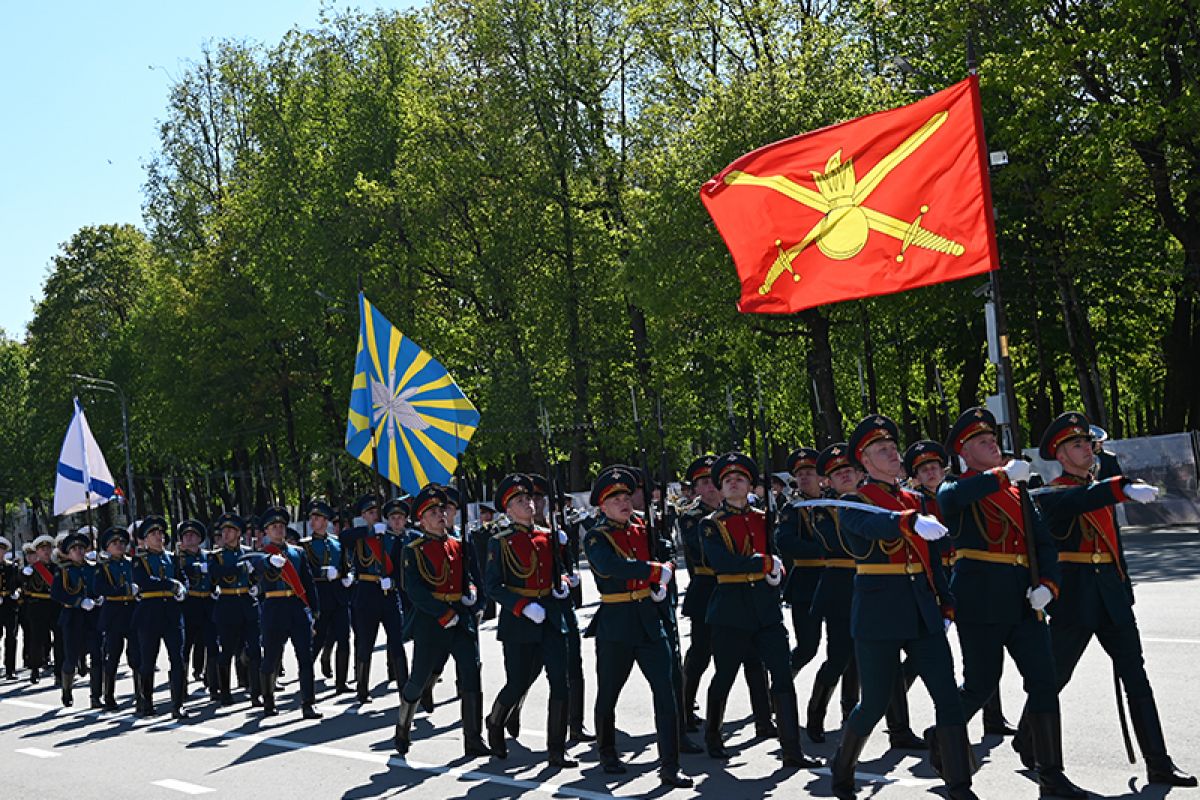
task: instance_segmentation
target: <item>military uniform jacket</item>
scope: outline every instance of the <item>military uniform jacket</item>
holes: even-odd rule
[[[776,529],[776,543],[789,573],[784,588],[783,597],[790,603],[808,608],[823,570],[822,548],[813,531],[810,508],[798,508],[786,503],[780,507],[779,522]]]
[[[30,574],[26,576],[22,570],[21,582],[22,598],[25,602],[31,601],[48,601],[52,598],[50,594],[58,567],[52,563],[30,562],[27,566],[31,568]]]
[[[536,526],[531,528],[511,522],[497,528],[489,540],[485,574],[486,591],[507,613],[498,614],[498,639],[503,642],[526,643],[540,642],[548,631],[564,635],[568,630],[563,607],[571,603],[569,595],[561,600],[553,596],[552,592],[559,589],[563,581],[561,568],[556,560],[557,542],[551,542],[551,530]],[[540,604],[547,614],[543,623],[537,624],[523,615],[523,610],[533,602]]]
[[[1133,590],[1113,506],[1127,499],[1122,490],[1127,481],[1120,476],[1100,481],[1063,474],[1051,483],[1050,488],[1037,498],[1058,550],[1062,578],[1061,595],[1046,609],[1049,614],[1060,621],[1097,628],[1111,619],[1115,623],[1133,623]]]
[[[851,633],[854,638],[868,640],[904,640],[917,638],[925,633],[942,630],[944,618],[953,617],[955,601],[941,565],[939,547],[919,537],[914,530],[915,517],[921,508],[920,497],[895,485],[869,479],[855,493],[843,499],[879,506],[890,513],[878,514],[846,508],[839,510],[840,529],[849,535],[847,542],[857,562],[851,611]]]
[[[185,585],[186,576],[182,572],[180,563],[176,556],[166,551],[158,553],[147,551],[134,556],[133,569],[134,582],[139,586],[140,596],[143,600],[158,599],[171,599],[178,585]]]
[[[348,593],[341,584],[341,579],[350,572],[342,543],[337,537],[326,535],[314,535],[301,541],[307,567],[316,584],[333,590],[328,596],[340,605],[346,605],[348,601]],[[327,575],[327,568],[331,566],[337,569],[338,577],[331,580]]]
[[[459,619],[457,626],[472,633],[476,632],[476,617],[474,607],[468,608],[462,604],[463,593],[468,589],[469,564],[469,549],[457,539],[448,536],[440,537],[424,533],[410,541],[403,549],[403,569],[405,589],[415,610],[405,621],[406,633],[417,639],[436,635],[444,630],[445,625],[456,613]]]
[[[764,579],[774,566],[767,535],[765,512],[750,506],[738,510],[723,502],[723,506],[704,518],[702,525],[702,538],[705,558],[716,574],[717,585],[708,604],[706,620],[709,624],[754,630],[782,623],[783,619],[780,605],[778,588],[771,585]]]
[[[129,603],[135,599],[132,592],[133,578],[133,562],[129,557],[123,556],[119,558],[110,558],[97,564],[95,579],[95,588],[96,596],[105,596],[106,602],[119,603]]]
[[[12,597],[13,592],[19,588],[18,571],[16,564],[9,561],[0,561],[0,599],[7,601]]]
[[[305,553],[301,548],[286,544],[281,545],[265,544],[263,553],[255,554],[255,571],[258,579],[260,603],[268,603],[282,599],[290,600],[293,595],[304,602],[315,618],[320,612],[319,597],[316,591],[312,576],[307,566]],[[286,563],[283,567],[275,567],[270,562],[270,556],[276,554],[284,556],[291,567],[290,572]],[[295,586],[295,581],[299,581],[299,587]]]
[[[937,494],[921,485],[915,491],[922,501],[922,513],[935,517],[944,524],[946,523],[937,500]],[[955,547],[947,538],[939,542],[943,567],[949,572],[955,559]]]
[[[355,573],[360,586],[364,583],[378,583],[384,577],[390,578],[393,584],[392,591],[399,591],[405,578],[404,553],[405,543],[421,537],[411,530],[398,534],[389,529],[377,534],[371,527],[359,526],[342,533],[341,544],[348,568]]]
[[[823,618],[850,620],[856,573],[854,555],[841,528],[839,513],[836,508],[813,508],[811,514],[815,537],[821,548],[821,556],[826,566],[821,569],[819,579],[813,596],[811,610]]]
[[[253,551],[241,545],[233,548],[223,547],[211,551],[209,559],[209,576],[215,589],[221,590],[218,599],[248,594],[249,590],[253,583],[248,566],[241,560],[246,556],[250,555]]]
[[[79,608],[85,598],[97,598],[95,583],[96,565],[86,562],[77,565],[71,562],[64,563],[57,573],[51,589],[51,597],[66,608]]]
[[[656,604],[649,595],[650,585],[660,583],[662,565],[652,560],[652,545],[645,529],[635,517],[622,526],[602,515],[597,521],[584,535],[584,549],[602,601],[584,635],[595,636],[598,640],[636,645],[648,640],[665,639],[667,635],[664,619],[669,619],[668,599]]]
[[[689,618],[703,620],[706,614],[709,601],[716,586],[715,573],[704,556],[701,532],[701,523],[714,509],[700,501],[680,515],[679,524],[686,562],[690,575],[690,579],[682,606],[682,613]]]
[[[1032,582],[1027,558],[1031,543],[1038,563],[1040,582],[1057,595],[1060,575],[1054,542],[1036,506],[1030,510],[1033,526],[1032,536],[1025,530],[1018,488],[1010,482],[1002,469],[997,468],[983,473],[967,472],[957,480],[949,479],[939,488],[937,500],[956,552],[951,583],[957,602],[957,620],[964,623],[989,624],[1015,624],[1032,611],[1025,596]],[[1008,559],[1008,563],[981,559]]]
[[[211,595],[213,585],[211,576],[206,572],[202,571],[198,565],[202,563],[207,565],[209,557],[208,553],[202,549],[195,553],[181,552],[177,554],[181,569],[187,579],[189,588],[189,596],[196,597],[207,597]]]

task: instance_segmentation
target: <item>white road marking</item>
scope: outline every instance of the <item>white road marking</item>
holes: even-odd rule
[[[1145,642],[1179,644],[1193,644],[1200,645],[1200,640],[1192,639],[1179,639],[1169,638],[1147,637],[1142,637],[1141,641]]]
[[[41,759],[47,759],[59,757],[62,754],[35,748],[22,748],[17,750],[14,752],[20,753]]]
[[[196,795],[208,793],[216,791],[215,789],[172,779],[165,779],[152,782],[153,785],[191,795]]]

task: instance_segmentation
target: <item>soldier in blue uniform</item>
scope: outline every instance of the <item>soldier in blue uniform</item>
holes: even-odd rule
[[[51,559],[54,538],[42,533],[29,544],[25,565],[21,569],[21,585],[19,589],[22,605],[22,623],[31,684],[39,683],[42,670],[48,666],[50,657],[53,652],[56,668],[61,662],[61,637],[54,637],[53,633],[60,606],[52,600],[50,594],[58,568]]]
[[[565,755],[568,723],[568,628],[564,613],[571,600],[553,532],[534,523],[533,482],[527,474],[506,475],[497,488],[497,499],[510,520],[499,527],[490,540],[485,572],[486,591],[501,607],[497,634],[503,648],[506,679],[486,720],[488,743],[494,757],[506,758],[505,726],[509,713],[526,694],[534,678],[544,666],[550,690],[547,730],[548,763],[561,769],[578,765]]]
[[[133,620],[136,598],[139,589],[134,582],[132,560],[126,556],[130,538],[128,531],[119,527],[111,527],[99,536],[99,548],[108,556],[97,565],[95,583],[97,599],[104,598],[99,613],[99,632],[102,639],[102,659],[97,666],[102,672],[103,707],[112,712],[118,708],[115,696],[116,677],[122,652],[126,651],[129,665],[135,676],[134,681],[135,694],[140,695],[142,684],[136,677],[141,667],[137,643],[134,633]]]
[[[216,597],[213,618],[217,634],[219,661],[218,675],[220,705],[232,705],[232,667],[235,660],[245,663],[251,707],[258,707],[261,693],[259,682],[261,655],[261,632],[257,599],[258,587],[252,579],[249,564],[243,559],[252,552],[241,543],[246,530],[246,522],[238,515],[227,511],[216,519],[212,526],[220,536],[221,546],[211,552],[209,559],[209,574]]]
[[[785,767],[819,767],[824,761],[804,755],[800,740],[797,700],[791,672],[787,630],[783,622],[778,589],[786,573],[782,560],[774,551],[765,514],[749,505],[748,494],[758,470],[752,458],[734,451],[718,458],[711,468],[711,480],[719,487],[723,499],[721,507],[705,518],[701,524],[704,557],[716,574],[717,586],[709,601],[706,620],[711,627],[715,670],[708,692],[705,738],[709,755],[721,759],[729,756],[721,740],[721,727],[728,693],[747,652],[756,651],[769,675],[773,703]]]
[[[184,629],[181,603],[187,598],[187,588],[179,559],[164,549],[167,539],[167,522],[162,516],[150,515],[143,519],[136,529],[136,535],[145,548],[133,561],[133,581],[139,588],[139,599],[133,617],[139,649],[140,670],[134,678],[141,681],[142,706],[138,711],[139,716],[152,717],[156,713],[153,700],[155,667],[160,646],[165,646],[169,661],[169,683],[173,717],[179,721],[190,716],[184,707],[186,670],[183,654]]]
[[[358,703],[367,703],[370,699],[370,662],[381,623],[386,633],[388,659],[398,687],[402,687],[409,676],[407,657],[403,648],[404,622],[400,593],[402,582],[402,556],[405,534],[401,525],[408,509],[404,500],[393,499],[383,507],[389,524],[381,523],[378,499],[370,494],[357,500],[356,511],[365,523],[341,533],[341,542],[349,568],[356,575],[352,592],[352,618],[355,635]]]
[[[668,585],[673,574],[673,565],[653,560],[654,546],[641,522],[634,518],[633,492],[638,488],[638,477],[630,470],[621,467],[602,470],[593,484],[590,501],[602,514],[584,537],[584,549],[600,594],[601,605],[584,635],[596,637],[597,691],[595,709],[597,744],[603,770],[611,775],[627,772],[617,755],[615,735],[615,711],[618,698],[635,662],[651,688],[660,763],[659,776],[664,785],[683,788],[692,787],[692,779],[679,772],[680,712],[672,679],[672,652],[668,637],[667,610],[661,606],[668,600]]]
[[[206,526],[198,520],[190,519],[180,523],[176,530],[177,552],[181,568],[188,582],[188,596],[183,605],[184,629],[184,662],[191,663],[193,679],[202,680],[211,699],[215,701],[218,696],[216,641],[215,627],[212,620],[214,603],[211,579],[208,574],[208,552],[202,548],[208,534]]]
[[[812,508],[811,515],[813,530],[822,548],[821,555],[824,565],[813,595],[812,610],[825,622],[826,642],[825,661],[818,667],[807,708],[806,732],[812,742],[823,743],[826,737],[824,724],[827,708],[839,681],[851,683],[856,705],[858,688],[857,669],[853,662],[854,643],[851,634],[851,610],[856,564],[853,553],[841,529],[837,508]],[[816,471],[828,481],[834,497],[854,493],[862,476],[861,472],[852,460],[847,443],[841,442],[828,446],[817,455]]]
[[[478,595],[470,581],[469,550],[462,542],[448,536],[445,515],[446,495],[442,487],[431,484],[423,488],[411,502],[413,514],[422,534],[405,545],[403,552],[404,582],[413,605],[413,611],[406,623],[414,645],[412,670],[402,688],[395,737],[396,750],[403,756],[411,745],[411,725],[417,702],[434,675],[442,669],[449,657],[454,657],[464,737],[464,753],[470,757],[490,756],[491,751],[483,740],[482,693],[476,607]]]
[[[1006,649],[1022,676],[1027,696],[1027,717],[1033,733],[1033,756],[1042,797],[1082,798],[1088,796],[1063,773],[1061,722],[1053,655],[1044,610],[1059,593],[1060,572],[1054,540],[1036,508],[1032,507],[1019,485],[1028,480],[1031,471],[1027,461],[1005,459],[996,440],[996,419],[984,408],[970,408],[961,415],[950,431],[947,449],[963,458],[968,470],[956,480],[945,481],[936,498],[957,552],[951,583],[957,602],[956,622],[962,651],[964,682],[960,692],[965,719],[970,720],[997,690]]]
[[[1134,731],[1146,763],[1149,783],[1171,786],[1196,787],[1197,779],[1179,769],[1168,754],[1156,702],[1146,673],[1139,631],[1133,611],[1133,587],[1113,506],[1120,502],[1150,502],[1157,498],[1158,488],[1117,475],[1099,481],[1092,478],[1093,436],[1087,417],[1079,412],[1066,412],[1051,423],[1040,441],[1039,454],[1045,461],[1057,460],[1063,471],[1037,499],[1056,543],[1062,572],[1061,595],[1049,606],[1051,639],[1059,691],[1066,685],[1093,636],[1111,658],[1115,675],[1124,686]],[[1021,751],[1027,757],[1028,745],[1023,741]]]
[[[791,653],[791,670],[794,678],[815,656],[819,647],[821,636],[821,616],[812,611],[812,600],[824,567],[821,544],[817,539],[812,525],[811,512],[807,509],[799,509],[785,503],[779,506],[776,541],[788,572],[782,597],[790,606],[796,643]],[[818,450],[801,446],[790,453],[786,462],[787,470],[796,481],[800,499],[814,499],[820,496],[820,480],[816,467]]]
[[[315,708],[314,662],[312,644],[313,626],[320,613],[319,599],[303,549],[285,543],[285,533],[290,517],[286,509],[273,505],[259,516],[264,534],[262,552],[243,557],[250,562],[258,580],[263,653],[259,679],[262,692],[264,716],[276,716],[275,684],[285,645],[290,639],[298,666],[303,719],[320,719],[323,715]]]
[[[3,661],[6,679],[11,680],[16,678],[16,653],[19,601],[19,592],[18,571],[13,557],[11,540],[0,535],[0,647],[4,652]]]
[[[335,681],[334,693],[339,694],[350,691],[348,684],[350,652],[350,588],[354,583],[339,536],[332,535],[330,523],[334,516],[332,508],[325,501],[317,499],[309,503],[308,512],[310,536],[302,540],[301,545],[316,586],[321,613],[317,620],[313,641],[314,658],[319,652],[324,660],[331,649],[336,648],[334,677]]]
[[[85,554],[91,547],[90,528],[84,528],[79,532],[67,534],[59,544],[60,552],[67,557],[56,574],[50,597],[62,606],[58,622],[58,629],[63,639],[63,661],[61,665],[62,703],[65,707],[73,706],[73,684],[83,656],[93,653],[91,676],[91,708],[101,707],[101,680],[100,659],[93,655],[98,652],[96,610],[103,602],[103,596],[97,596],[95,588],[95,565],[85,560]]]

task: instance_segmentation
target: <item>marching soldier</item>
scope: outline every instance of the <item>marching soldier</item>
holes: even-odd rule
[[[822,548],[814,533],[809,511],[782,504],[775,539],[789,569],[783,595],[784,599],[790,605],[796,644],[791,653],[791,671],[794,678],[815,655],[819,647],[821,635],[821,617],[812,611],[812,599],[823,570]],[[815,449],[802,447],[789,454],[786,462],[788,471],[796,480],[800,499],[813,499],[820,496],[820,487],[816,464],[819,453]]]
[[[347,561],[355,577],[353,590],[351,619],[354,626],[357,676],[357,700],[361,705],[370,701],[370,661],[381,623],[386,633],[388,659],[399,689],[409,677],[407,657],[403,648],[404,619],[400,596],[402,581],[402,554],[406,533],[403,525],[407,518],[408,506],[404,500],[396,499],[389,501],[383,508],[389,523],[381,523],[378,499],[372,495],[365,495],[356,502],[356,511],[365,524],[343,532],[340,537]]]
[[[62,685],[62,703],[64,707],[72,707],[74,678],[85,655],[98,652],[95,609],[104,602],[102,596],[97,597],[95,589],[95,565],[85,561],[85,553],[91,548],[90,527],[85,527],[78,532],[67,534],[59,544],[60,552],[67,558],[58,571],[51,589],[51,598],[62,606],[58,622],[58,628],[63,638],[63,660],[60,666]],[[93,657],[90,681],[92,708],[101,708],[101,680],[100,659]]]
[[[154,698],[154,674],[160,645],[165,646],[169,660],[169,682],[173,719],[182,720],[190,716],[183,705],[185,698],[186,666],[183,656],[183,619],[181,605],[187,596],[187,587],[181,579],[185,577],[178,558],[164,549],[167,539],[167,521],[161,516],[149,515],[137,526],[136,535],[145,548],[133,561],[133,581],[139,588],[139,599],[133,617],[139,649],[140,671],[134,678],[141,681],[142,706],[138,711],[139,716],[150,717],[155,715]]]
[[[488,743],[494,757],[507,758],[505,727],[508,715],[525,695],[540,669],[544,666],[550,689],[547,732],[548,764],[561,768],[578,766],[566,754],[569,702],[567,664],[568,652],[566,608],[572,602],[552,531],[534,524],[534,483],[529,476],[517,473],[506,476],[497,487],[497,499],[510,520],[496,531],[490,540],[485,575],[487,594],[501,606],[497,635],[503,647],[506,679],[486,720]]]
[[[486,564],[488,547],[491,535],[495,532],[493,521],[496,512],[489,504],[481,503],[479,507],[479,523],[469,530],[467,534],[468,544],[472,548],[474,561],[479,564]],[[485,596],[481,598],[482,608],[482,620],[486,621],[496,617],[496,605],[494,600],[487,595],[485,590]]]
[[[247,523],[237,514],[225,512],[212,523],[221,540],[221,546],[209,555],[209,573],[216,597],[213,618],[217,634],[219,661],[218,677],[220,705],[232,705],[232,668],[235,659],[246,664],[247,675],[246,683],[252,708],[260,705],[261,630],[257,597],[259,589],[251,577],[249,563],[244,560],[253,551],[241,544]]]
[[[721,490],[722,506],[704,519],[701,526],[704,557],[716,574],[717,585],[708,604],[706,620],[711,627],[715,671],[709,687],[705,738],[709,755],[721,759],[729,756],[721,740],[721,727],[728,693],[747,652],[756,651],[769,675],[784,766],[793,767],[820,767],[824,761],[803,754],[800,739],[797,700],[791,675],[790,652],[777,589],[786,574],[781,559],[773,551],[765,514],[749,505],[748,494],[757,470],[754,461],[742,453],[732,452],[719,457],[711,468],[711,480]]]
[[[945,480],[949,465],[949,455],[941,444],[930,440],[921,440],[909,446],[904,455],[904,467],[914,490],[922,499],[925,513],[935,516],[945,524],[937,500],[937,490]],[[984,735],[1009,736],[1014,735],[1016,731],[1003,716],[1001,694],[998,689],[982,708]],[[954,548],[952,544],[942,544],[942,563],[948,574],[951,569],[954,559]],[[906,661],[905,678],[910,686],[916,678],[916,673]]]
[[[954,604],[941,563],[938,542],[947,530],[935,517],[921,514],[921,499],[899,487],[902,465],[897,445],[898,431],[893,421],[879,414],[862,420],[849,438],[849,451],[869,476],[850,498],[882,509],[878,515],[847,507],[838,513],[842,531],[848,534],[847,546],[857,560],[851,623],[861,681],[862,699],[847,720],[832,769],[834,795],[843,799],[855,797],[854,770],[869,733],[895,701],[897,682],[904,689],[899,654],[906,652],[929,691],[935,707],[936,726],[929,730],[930,747],[941,756],[936,762],[952,800],[972,800],[970,750],[963,713],[954,682],[954,668],[945,629],[954,615]]]
[[[597,688],[595,718],[598,748],[603,770],[611,775],[627,772],[617,755],[615,736],[615,712],[617,699],[635,661],[651,687],[660,763],[659,775],[663,785],[684,788],[694,785],[691,778],[679,773],[679,713],[672,676],[672,656],[666,611],[661,606],[667,599],[673,565],[652,560],[653,545],[643,525],[635,519],[632,496],[638,485],[638,478],[630,469],[619,467],[602,470],[593,484],[590,501],[602,514],[584,537],[584,547],[602,601],[585,635],[596,637]]]
[[[12,680],[16,678],[16,650],[20,592],[17,567],[13,557],[11,540],[0,535],[0,645],[4,652],[5,679]]]
[[[435,672],[451,655],[455,659],[458,693],[461,699],[465,754],[470,757],[488,756],[492,753],[483,740],[481,669],[475,607],[478,597],[475,588],[469,581],[468,549],[458,540],[448,536],[445,515],[447,497],[442,487],[431,484],[423,488],[412,501],[413,515],[420,527],[421,535],[405,545],[403,555],[404,584],[413,604],[413,612],[406,624],[414,644],[413,664],[406,683],[402,686],[395,737],[396,750],[403,756],[411,745],[411,727],[416,705]]]
[[[1088,793],[1073,784],[1063,773],[1061,718],[1049,631],[1043,611],[1058,594],[1061,581],[1056,548],[1042,517],[1027,499],[1021,485],[1030,478],[1030,465],[1022,460],[1005,460],[996,440],[996,418],[984,408],[970,408],[962,414],[950,431],[948,449],[963,458],[968,470],[956,480],[947,480],[938,491],[938,504],[949,527],[957,551],[951,583],[958,604],[956,615],[965,679],[960,692],[964,716],[969,721],[997,691],[1005,649],[1010,654],[1022,676],[1027,696],[1026,709],[1033,736],[1033,756],[1042,797],[1084,798]]]
[[[1135,734],[1143,754],[1150,784],[1187,787],[1197,787],[1197,779],[1179,769],[1168,755],[1158,711],[1145,668],[1139,631],[1133,611],[1133,587],[1113,506],[1120,502],[1153,502],[1158,488],[1117,475],[1097,482],[1089,472],[1093,462],[1093,437],[1085,414],[1070,411],[1058,417],[1045,431],[1038,450],[1044,460],[1057,460],[1064,472],[1037,498],[1058,549],[1062,573],[1061,595],[1050,607],[1050,631],[1059,691],[1066,685],[1094,635],[1112,660],[1115,677],[1124,685]],[[1021,749],[1024,758],[1028,758],[1028,748]]]
[[[115,694],[116,677],[122,652],[126,650],[128,662],[134,675],[134,688],[140,699],[142,684],[137,675],[140,670],[140,656],[134,635],[133,618],[136,599],[139,589],[134,582],[133,563],[126,555],[131,536],[125,528],[113,527],[104,531],[99,538],[99,547],[108,557],[97,565],[95,583],[97,600],[104,599],[99,611],[99,634],[102,639],[102,656],[96,668],[102,671],[103,708],[112,712],[118,709]]]
[[[823,568],[813,595],[812,608],[825,622],[826,640],[825,661],[818,667],[807,709],[806,732],[812,742],[823,743],[826,739],[824,724],[827,708],[840,679],[844,684],[850,683],[857,695],[857,669],[853,662],[854,644],[851,634],[851,612],[856,564],[853,551],[842,531],[837,510],[832,508],[813,508],[811,514],[814,533],[822,548]],[[819,453],[815,462],[818,474],[827,480],[835,497],[854,493],[862,476],[861,472],[852,460],[847,443],[839,442],[829,446]]]
[[[191,663],[193,679],[203,681],[210,698],[216,700],[218,694],[216,636],[213,620],[212,582],[208,572],[208,553],[200,547],[207,540],[208,531],[204,524],[194,519],[181,522],[176,531],[180,566],[187,579],[188,595],[183,605],[184,631],[184,664]]]
[[[253,568],[258,580],[263,653],[259,678],[263,702],[263,716],[276,716],[275,685],[285,645],[290,639],[298,665],[303,719],[320,719],[323,715],[315,707],[314,662],[312,645],[313,625],[320,612],[319,600],[303,550],[286,543],[285,533],[290,517],[286,509],[273,505],[259,517],[264,533],[262,552],[246,556]]]
[[[312,646],[314,655],[320,653],[325,660],[330,650],[336,647],[334,676],[335,683],[334,694],[349,692],[348,679],[350,653],[350,588],[354,583],[348,567],[346,555],[339,537],[330,535],[330,523],[334,516],[332,508],[322,500],[313,500],[308,506],[308,517],[311,536],[302,540],[306,561],[314,580],[321,613],[317,620]]]
[[[56,665],[61,665],[61,638],[51,638],[58,612],[58,604],[51,599],[50,593],[58,568],[52,561],[51,552],[54,545],[54,538],[42,533],[30,543],[25,566],[21,570],[21,585],[19,589],[23,605],[22,611],[25,643],[30,669],[30,682],[37,684],[53,650]]]

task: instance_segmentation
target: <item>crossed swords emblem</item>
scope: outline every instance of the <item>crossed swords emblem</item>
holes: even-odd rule
[[[922,205],[919,213],[912,222],[906,222],[862,204],[892,171],[931,137],[946,121],[949,112],[942,111],[935,114],[876,165],[859,181],[855,174],[853,157],[842,162],[841,148],[829,156],[823,172],[812,170],[816,192],[781,175],[759,176],[732,170],[724,179],[727,185],[741,184],[768,188],[824,215],[798,243],[784,249],[780,239],[775,241],[778,254],[758,291],[760,295],[768,294],[776,280],[785,272],[791,273],[794,281],[799,282],[802,277],[793,270],[793,261],[813,243],[827,257],[837,260],[850,260],[863,249],[872,230],[891,236],[901,242],[900,253],[896,255],[896,263],[902,263],[908,248],[913,246],[958,257],[965,251],[964,245],[922,227],[923,216],[929,211],[929,205]]]

